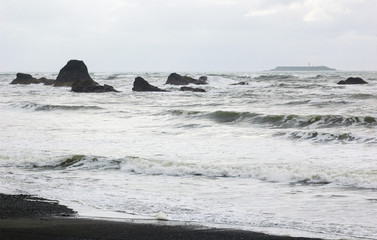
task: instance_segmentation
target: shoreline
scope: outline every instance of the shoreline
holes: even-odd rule
[[[136,222],[129,221],[127,222],[89,218],[78,218],[73,210],[54,201],[27,195],[9,195],[0,193],[0,239],[49,239],[53,240],[62,239],[143,239],[147,240],[152,239],[160,240],[167,239],[204,239],[208,240],[213,239],[240,239],[283,240],[308,240],[316,238],[307,238],[283,236],[278,236],[255,232],[242,230],[228,229],[210,228],[198,225],[184,224],[169,224],[169,221],[166,222],[156,221],[156,223]]]

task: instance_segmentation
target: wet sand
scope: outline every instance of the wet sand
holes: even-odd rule
[[[165,223],[154,223],[124,222],[77,218],[73,210],[59,204],[55,201],[51,201],[26,195],[10,195],[0,194],[0,239],[27,239],[56,240],[67,239],[71,240],[76,239],[124,239],[157,240],[182,239],[186,240],[201,239],[205,240],[218,239],[230,240],[235,239],[275,240],[282,239],[303,240],[309,238],[294,238],[286,236],[276,236],[253,232],[230,229],[218,229],[184,224],[180,225]]]

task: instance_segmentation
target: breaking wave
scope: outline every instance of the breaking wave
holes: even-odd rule
[[[261,75],[256,77],[253,79],[260,80],[282,80],[290,79],[294,79],[298,78],[292,75]]]
[[[220,123],[227,123],[248,122],[252,124],[257,124],[275,128],[300,128],[312,126],[322,128],[328,127],[347,126],[355,125],[366,126],[376,126],[377,124],[376,118],[369,116],[352,116],[330,115],[293,115],[295,114],[284,115],[286,114],[278,115],[263,114],[247,112],[225,111],[206,112],[194,111],[173,110],[169,112],[175,115],[179,115],[194,118],[205,118]]]
[[[351,94],[350,97],[354,99],[358,99],[362,100],[369,99],[376,99],[377,97],[377,96],[373,94],[363,93],[358,93],[354,94]]]
[[[377,137],[365,137],[355,136],[354,134],[350,133],[326,133],[315,131],[301,132],[303,131],[294,131],[296,132],[280,133],[276,134],[277,136],[281,136],[285,138],[297,140],[308,140],[317,143],[339,142],[340,143],[377,143]]]
[[[249,164],[219,164],[188,162],[177,162],[165,160],[148,159],[136,157],[126,157],[118,159],[110,159],[105,157],[101,157],[80,155],[73,155],[55,161],[45,165],[32,165],[31,168],[41,170],[62,170],[66,171],[89,170],[100,170],[107,171],[111,170],[120,171],[130,174],[153,175],[161,175],[175,177],[197,177],[222,178],[249,178],[258,179],[264,181],[291,184],[334,184],[346,187],[368,188],[377,189],[377,174],[372,170],[358,169],[336,168],[332,169],[321,165],[316,166],[303,164],[272,164],[251,163]]]
[[[95,106],[91,106],[77,105],[79,106],[71,105],[55,105],[43,104],[39,104],[31,102],[24,104],[22,104],[15,106],[14,107],[32,111],[47,111],[66,110],[70,111],[79,110],[95,110],[102,109],[101,107]]]

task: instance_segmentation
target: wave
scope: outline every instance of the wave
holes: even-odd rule
[[[107,80],[113,80],[118,78],[120,76],[118,74],[114,74],[109,76],[108,75]]]
[[[113,80],[123,78],[125,78],[127,75],[123,73],[115,73],[117,74],[112,74],[107,76],[106,80]]]
[[[188,117],[201,118],[209,119],[219,123],[227,123],[248,122],[252,124],[256,124],[276,128],[300,128],[312,126],[322,128],[328,127],[347,126],[355,125],[366,126],[376,126],[377,122],[376,118],[369,116],[352,116],[330,115],[297,115],[293,114],[285,115],[287,114],[277,115],[263,114],[248,112],[224,111],[206,112],[194,111],[174,110],[169,112],[174,115],[180,115]]]
[[[365,137],[355,136],[354,134],[350,133],[326,133],[315,131],[303,132],[299,131],[295,131],[293,132],[281,133],[277,133],[276,136],[280,136],[285,138],[297,140],[308,140],[317,143],[326,143],[330,142],[343,143],[377,143],[377,137]]]
[[[342,100],[329,100],[325,101],[321,100],[316,100],[312,101],[309,101],[309,105],[320,107],[327,106],[344,105],[350,104],[353,102]]]
[[[290,79],[294,79],[298,78],[292,75],[261,75],[256,77],[253,79],[258,80],[282,80]]]
[[[222,122],[226,123],[231,122],[242,121],[243,119],[252,118],[257,116],[257,114],[246,112],[242,112],[224,111],[217,111],[210,113],[205,116],[217,122]]]
[[[78,155],[73,155],[68,157],[64,157],[60,159],[52,161],[46,164],[41,165],[37,164],[33,164],[31,167],[34,169],[49,170],[67,170],[71,169],[76,170],[78,169],[83,170],[109,170],[120,169],[121,160],[109,160],[108,158],[96,156]],[[30,168],[30,165],[26,166]]]
[[[307,104],[311,102],[311,100],[294,100],[296,101],[292,101],[282,104],[285,105],[303,105]]]
[[[271,163],[267,164],[260,163],[238,164],[203,163],[191,162],[177,162],[165,160],[148,159],[130,156],[118,159],[110,159],[105,157],[101,157],[80,155],[73,155],[55,161],[45,165],[33,165],[31,169],[46,170],[53,170],[76,171],[81,170],[88,171],[92,170],[115,171],[121,171],[129,174],[152,175],[161,175],[175,177],[197,177],[220,178],[251,178],[271,182],[291,184],[332,184],[339,185],[343,187],[351,187],[377,189],[377,177],[375,170],[365,169],[359,169],[335,168],[331,169],[325,166],[308,164],[310,165],[292,163],[292,164],[283,163],[275,164]]]
[[[293,89],[320,89],[324,87],[323,85],[317,84],[299,84],[281,83],[277,83],[271,86],[277,87],[276,86],[280,88],[280,87],[284,88]]]
[[[363,93],[359,93],[355,94],[351,94],[350,97],[354,99],[358,99],[362,100],[369,99],[373,99],[377,98],[377,96],[373,94]]]
[[[78,110],[95,110],[102,109],[101,107],[95,106],[91,106],[77,105],[79,106],[71,105],[55,105],[43,104],[39,104],[30,102],[28,103],[15,106],[18,108],[25,109],[33,111],[46,111],[63,110],[67,110],[71,111]]]
[[[317,75],[315,76],[307,77],[307,79],[322,79],[327,77],[323,75]]]

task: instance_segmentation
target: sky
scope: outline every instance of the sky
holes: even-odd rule
[[[71,59],[83,60],[91,72],[184,71],[210,72],[223,71],[249,71],[268,70],[278,66],[318,66],[323,65],[341,70],[377,70],[377,0],[138,0],[0,0],[0,72],[11,71],[36,72],[40,71],[57,72]]]

